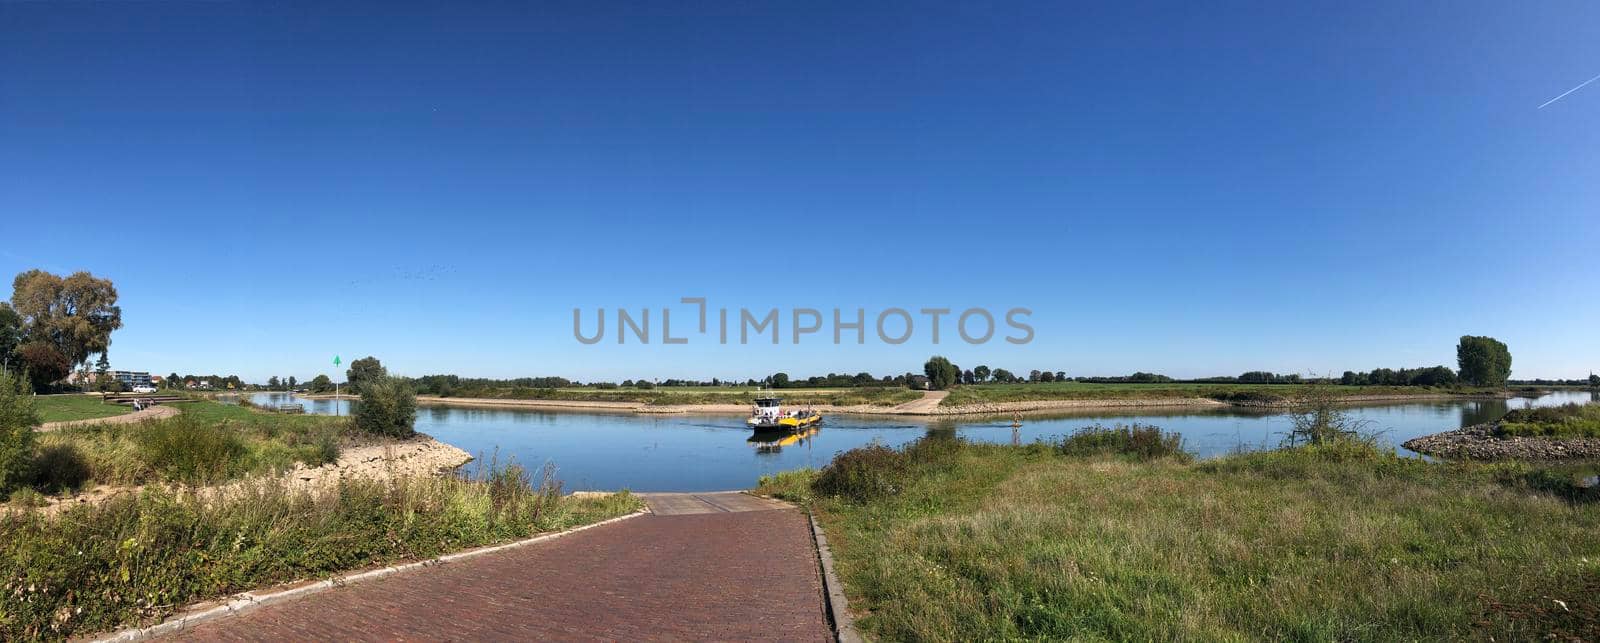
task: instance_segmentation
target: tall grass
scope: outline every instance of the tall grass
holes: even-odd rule
[[[893,469],[898,491],[861,498],[827,493],[813,484],[814,507],[829,533],[840,572],[867,633],[888,640],[1058,639],[1175,640],[1304,640],[1529,639],[1549,634],[1595,640],[1600,598],[1583,590],[1600,580],[1600,507],[1549,474],[1500,466],[1439,464],[1395,456],[1358,440],[1238,455],[1196,463],[1175,456],[1144,460],[1103,445],[1122,442],[1098,431],[1091,439],[1017,446],[941,441],[940,462]],[[768,478],[768,492],[792,493],[805,473]],[[1583,618],[1568,618],[1552,600],[1560,600]]]
[[[316,466],[336,461],[349,422],[336,418],[257,413],[212,402],[194,402],[179,416],[131,424],[72,426],[38,435],[31,485],[42,491],[57,492],[80,488],[88,484],[135,485],[156,482],[210,484],[247,475],[283,471],[298,463]]]
[[[506,541],[604,519],[637,510],[639,501],[626,493],[604,497],[565,498],[548,472],[535,481],[515,465],[489,469],[474,477],[415,477],[383,482],[355,478],[321,494],[291,491],[285,483],[264,480],[233,487],[225,494],[149,489],[138,495],[118,497],[101,504],[79,506],[52,517],[39,512],[18,512],[0,516],[0,640],[60,639],[159,619],[192,602],[221,597],[244,590],[404,560],[422,559],[465,548]]]
[[[1497,428],[1497,434],[1505,436],[1564,438],[1591,438],[1600,437],[1600,404],[1571,404],[1559,406],[1512,410],[1504,416]]]

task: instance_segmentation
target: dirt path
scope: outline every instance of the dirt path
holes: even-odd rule
[[[177,407],[166,405],[159,405],[147,409],[127,414],[100,418],[62,421],[44,423],[39,427],[38,431],[49,431],[72,425],[95,425],[135,423],[146,420],[165,418],[178,415],[180,411]]]
[[[949,391],[931,391],[924,391],[921,399],[901,404],[892,408],[892,412],[907,414],[930,414],[949,395]]]
[[[831,640],[822,599],[821,580],[805,514],[786,505],[737,493],[645,495],[656,513],[599,527],[543,543],[411,571],[321,592],[312,597],[263,606],[239,616],[212,621],[179,633],[176,639],[204,641],[286,640]]]

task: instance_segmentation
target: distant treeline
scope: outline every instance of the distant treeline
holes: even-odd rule
[[[1458,384],[1460,380],[1455,370],[1441,365],[1430,367],[1393,369],[1381,368],[1366,372],[1345,371],[1339,382],[1345,385],[1426,386],[1452,386]]]

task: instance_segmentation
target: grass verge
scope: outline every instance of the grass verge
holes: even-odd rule
[[[424,559],[463,549],[504,542],[603,520],[638,510],[640,501],[626,492],[604,497],[566,497],[548,473],[534,483],[519,466],[486,469],[473,478],[415,477],[384,482],[355,479],[324,493],[292,492],[282,483],[263,479],[223,495],[192,490],[168,491],[153,489],[100,504],[79,506],[52,517],[40,512],[15,512],[0,517],[0,640],[60,639],[158,621],[186,605],[261,587],[403,561]]]
[[[1600,505],[1569,478],[1523,465],[1445,465],[1398,457],[1355,443],[1237,455],[1199,463],[1132,447],[1164,444],[1129,431],[1015,447],[930,438],[890,454],[844,455],[820,471],[800,471],[764,478],[760,491],[811,504],[825,527],[860,628],[884,640],[1058,639],[1177,640],[1356,640],[1594,638],[1600,635],[1600,599],[1582,588],[1600,585]],[[841,475],[840,462],[866,461],[872,470]]]

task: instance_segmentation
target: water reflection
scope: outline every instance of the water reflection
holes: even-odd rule
[[[1018,420],[1012,416],[915,418],[829,415],[823,429],[788,442],[754,440],[740,417],[731,415],[652,415],[434,406],[419,408],[417,429],[485,458],[513,459],[531,469],[553,461],[568,488],[700,491],[748,488],[761,475],[789,469],[823,466],[838,452],[876,441],[895,446],[922,437],[955,437],[1001,443],[1025,443],[1062,436],[1089,424],[1149,424],[1182,434],[1187,449],[1204,458],[1237,450],[1275,447],[1289,429],[1288,419],[1278,411],[1258,409],[1130,409],[1027,415]],[[1547,405],[1596,400],[1596,393],[1568,390],[1531,399],[1438,401],[1352,407],[1351,412],[1393,445],[1421,435],[1493,420],[1525,403]],[[252,400],[264,404],[303,403],[310,414],[350,413],[351,401],[292,399],[287,393],[257,393]]]

